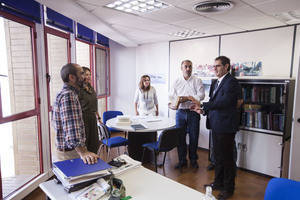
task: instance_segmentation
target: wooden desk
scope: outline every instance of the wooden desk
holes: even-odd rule
[[[194,199],[201,200],[205,195],[193,189],[181,184],[174,181],[159,174],[145,168],[141,166],[141,167],[130,170],[116,177],[122,180],[126,188],[126,195],[129,195],[133,197],[132,200],[181,200],[185,199],[190,200]],[[40,184],[40,188],[44,191],[49,198],[53,200],[71,200],[70,194],[66,192],[60,184],[57,184],[52,180],[45,182]]]
[[[151,142],[155,142],[157,138],[157,131],[158,131],[173,127],[175,126],[175,120],[170,118],[154,117],[153,116],[149,117],[144,117],[134,116],[131,118],[132,124],[139,124],[139,123],[143,124],[148,128],[141,130],[135,130],[129,125],[117,125],[117,118],[113,118],[107,121],[106,124],[109,127],[114,128],[121,131],[125,131],[128,132],[128,152],[130,157],[136,160],[137,160],[141,161],[143,148],[142,147],[143,144]],[[145,152],[144,159],[146,162],[151,160],[152,154],[149,153],[151,152]]]

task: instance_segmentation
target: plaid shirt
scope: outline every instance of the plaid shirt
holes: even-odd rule
[[[86,139],[85,134],[84,123],[82,117],[82,112],[76,89],[70,85],[64,84],[63,88],[57,95],[52,110],[52,124],[55,130],[56,136],[56,147],[61,150],[72,149],[79,146],[85,146],[85,141]]]

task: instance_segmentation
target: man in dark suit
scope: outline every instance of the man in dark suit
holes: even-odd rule
[[[204,186],[211,186],[213,190],[222,190],[218,196],[218,199],[226,199],[233,195],[235,186],[236,166],[233,156],[235,134],[238,129],[238,125],[237,104],[240,88],[238,81],[229,73],[230,67],[230,59],[224,56],[220,56],[215,59],[215,73],[218,79],[213,82],[210,89],[210,100],[201,104],[195,101],[191,109],[199,113],[206,115],[208,120],[207,125],[211,128],[214,147],[214,152],[216,164],[215,169],[215,177],[214,182]]]

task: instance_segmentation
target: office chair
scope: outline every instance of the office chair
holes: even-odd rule
[[[126,146],[128,145],[128,141],[126,138],[118,136],[114,137],[112,137],[110,136],[110,132],[105,124],[100,123],[99,125],[98,123],[99,133],[99,138],[101,142],[101,144],[98,150],[97,154],[100,156],[101,150],[104,145],[107,149],[108,147],[108,151],[106,160],[108,161],[110,153],[110,149],[116,147],[118,147],[118,153],[120,156],[120,152],[119,147],[122,146]]]
[[[119,115],[123,115],[124,114],[120,111],[105,111],[103,114],[103,123],[106,124],[106,121],[110,119],[114,118]],[[112,132],[120,132],[119,130],[112,128],[108,127],[109,131]]]
[[[264,200],[286,200],[299,199],[300,197],[300,182],[291,180],[290,179],[280,178],[272,178],[269,182],[266,189],[265,193]]]
[[[171,150],[179,145],[179,134],[182,134],[183,129],[181,128],[171,128],[163,131],[159,137],[158,141],[150,143],[146,143],[142,145],[143,147],[142,163],[143,163],[144,155],[146,149],[153,151],[155,166],[155,170],[157,173],[157,155],[159,152],[163,152],[165,153],[164,156],[162,166],[164,166],[166,155],[168,151],[172,151]]]

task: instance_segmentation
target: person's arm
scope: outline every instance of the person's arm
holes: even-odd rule
[[[157,117],[159,113],[158,108],[158,100],[156,90],[153,86],[152,89],[153,87],[153,99],[154,97],[153,101],[154,99],[154,104],[156,107],[156,115]]]
[[[85,131],[82,116],[80,104],[78,98],[71,93],[67,93],[61,100],[61,110],[60,117],[62,121],[62,127],[65,133],[65,137],[64,140],[67,147],[75,149],[83,161],[85,163],[92,164],[96,163],[99,156],[91,152],[87,151],[85,144],[86,137],[85,136]]]
[[[171,103],[176,101],[174,100],[178,98],[177,95],[175,88],[176,82],[175,82],[170,89],[168,99],[169,99],[168,106],[170,109],[174,110],[178,109]]]
[[[192,95],[188,97],[188,100],[193,102],[195,104],[200,105],[202,100],[205,98],[205,91],[204,86],[201,79],[197,78],[195,82],[194,81],[194,86],[196,93],[195,95]]]
[[[98,111],[95,112],[96,116],[96,117],[99,123],[102,123],[101,118]]]
[[[159,111],[158,104],[156,104],[156,116],[160,115],[159,114]]]
[[[134,103],[135,109],[136,116],[137,115],[139,115],[138,108],[138,103]]]
[[[135,93],[134,100],[134,106],[136,115],[139,115],[138,108],[139,95],[140,91],[138,88]]]

